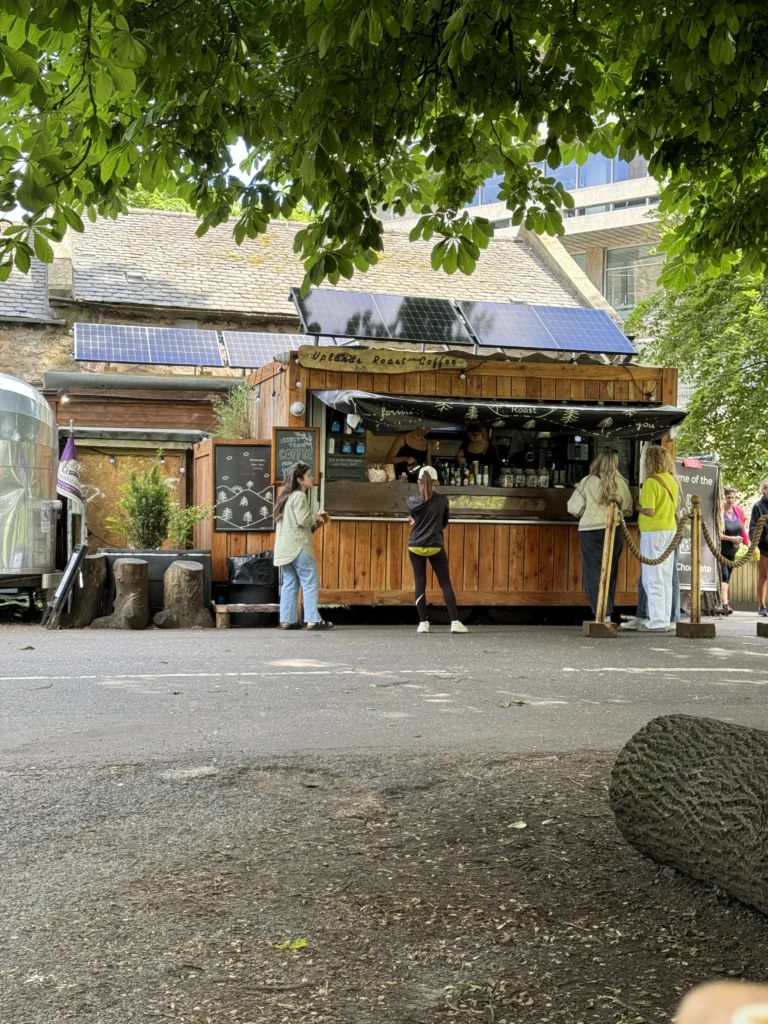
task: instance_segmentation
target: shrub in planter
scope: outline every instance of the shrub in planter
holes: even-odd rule
[[[111,531],[125,537],[130,547],[136,549],[157,549],[169,538],[180,549],[186,548],[190,540],[194,524],[211,515],[211,509],[206,506],[194,506],[182,507],[174,500],[168,483],[161,473],[160,452],[154,463],[144,471],[131,470],[128,481],[120,489],[122,496],[116,506],[116,516],[107,518]]]

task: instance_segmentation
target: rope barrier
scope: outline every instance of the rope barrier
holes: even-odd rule
[[[686,530],[686,522],[693,517],[691,512],[683,514],[678,521],[678,526],[674,537],[667,549],[659,557],[652,559],[642,555],[627,527],[621,509],[616,509],[623,536],[632,555],[643,564],[652,566],[659,565],[667,559],[676,549]]]
[[[766,522],[768,522],[768,515],[763,515],[758,521],[753,539],[746,552],[738,558],[734,560],[727,559],[721,552],[712,537],[706,522],[702,518],[702,531],[708,546],[719,564],[732,569],[736,569],[752,560],[754,553],[757,548],[765,527]]]

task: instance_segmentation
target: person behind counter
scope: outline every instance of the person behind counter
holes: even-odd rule
[[[495,447],[490,440],[488,429],[480,424],[472,424],[467,427],[467,435],[457,452],[456,458],[459,465],[476,462],[488,467],[491,486],[495,485],[501,460]]]
[[[569,513],[580,519],[578,528],[581,552],[583,588],[593,613],[596,617],[607,518],[612,499],[617,496],[622,513],[626,515],[632,511],[633,505],[628,483],[619,472],[618,454],[614,449],[602,449],[590,466],[590,473],[578,483],[567,505]],[[618,563],[623,547],[623,535],[618,528],[615,533],[606,613],[609,618],[613,610],[617,580]]]
[[[468,633],[467,629],[459,619],[455,594],[451,583],[448,559],[444,547],[443,532],[449,521],[448,501],[445,495],[437,494],[437,472],[432,466],[425,466],[419,471],[418,480],[419,493],[408,497],[409,521],[412,527],[408,544],[409,558],[413,569],[415,585],[415,602],[420,621],[416,632],[428,634],[430,626],[427,614],[426,590],[427,564],[428,560],[437,577],[451,621],[451,633]]]
[[[309,466],[300,462],[293,465],[286,474],[282,491],[274,506],[274,519],[276,534],[273,563],[284,570],[280,598],[280,629],[301,629],[298,619],[298,602],[299,588],[303,591],[304,615],[308,630],[331,629],[333,624],[322,619],[318,610],[319,574],[312,543],[312,533],[330,520],[326,512],[312,513],[307,493],[315,483]]]
[[[421,467],[432,463],[432,446],[426,439],[430,428],[417,428],[405,434],[401,434],[396,437],[390,449],[385,461],[390,464],[394,465],[396,476],[405,471],[410,482],[415,482],[418,478]]]

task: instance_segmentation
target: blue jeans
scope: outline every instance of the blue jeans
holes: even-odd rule
[[[307,623],[317,623],[322,621],[318,610],[319,576],[316,560],[303,550],[292,562],[282,566],[283,578],[280,599],[280,622],[298,623],[298,604],[299,588],[303,591],[304,618]]]
[[[672,605],[670,618],[670,622],[675,623],[681,621],[680,596],[680,587],[678,566],[679,546],[677,547],[673,555]],[[641,619],[648,619],[648,609],[647,596],[642,581],[642,576],[638,582],[638,598],[637,617]]]

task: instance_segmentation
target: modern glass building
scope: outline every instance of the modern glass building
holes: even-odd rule
[[[628,161],[598,155],[591,155],[581,167],[572,161],[548,172],[574,195],[575,209],[566,212],[565,234],[561,241],[576,262],[621,316],[626,317],[635,305],[655,292],[664,254],[653,251],[660,235],[653,214],[653,208],[658,201],[657,183],[648,174],[647,161],[640,156]],[[488,216],[498,231],[512,226],[509,214],[499,196],[503,174],[497,174],[488,178],[477,191],[471,205]]]

